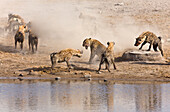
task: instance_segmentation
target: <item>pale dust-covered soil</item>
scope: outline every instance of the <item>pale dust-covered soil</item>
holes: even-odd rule
[[[40,42],[38,52],[33,54],[28,51],[28,44],[26,47],[27,40],[24,41],[25,46],[23,51],[19,51],[19,45],[17,50],[14,49],[14,41],[13,34],[1,35],[0,42],[0,77],[30,77],[53,78],[59,77],[68,78],[78,78],[83,77],[86,75],[91,75],[92,78],[109,78],[117,80],[151,80],[166,81],[170,81],[170,42],[165,41],[170,37],[169,31],[170,32],[170,0],[164,0],[160,1],[156,0],[108,0],[102,1],[94,0],[90,1],[86,0],[78,1],[75,0],[74,3],[80,4],[77,6],[84,8],[84,12],[90,10],[93,12],[98,14],[102,18],[106,18],[102,21],[114,27],[126,16],[130,19],[133,18],[133,21],[126,24],[141,26],[145,27],[145,25],[150,25],[156,28],[164,39],[164,52],[166,61],[158,62],[146,62],[124,61],[116,61],[117,70],[113,70],[111,65],[111,74],[107,70],[101,69],[102,74],[97,74],[96,71],[98,68],[99,61],[90,65],[86,62],[88,62],[89,55],[81,58],[72,58],[71,62],[72,66],[71,72],[67,72],[66,63],[61,63],[56,66],[55,70],[51,70],[50,66],[51,66],[49,55],[52,51],[49,46],[42,46]],[[117,58],[121,57],[125,49],[115,53],[115,57]],[[0,22],[2,29],[6,22],[3,17]],[[121,4],[115,4],[119,2]],[[121,41],[126,41],[125,39]],[[79,43],[82,44],[82,41]],[[23,74],[20,76],[18,75]]]

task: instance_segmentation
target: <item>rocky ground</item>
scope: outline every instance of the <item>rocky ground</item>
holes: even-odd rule
[[[106,70],[102,69],[101,74],[97,74],[96,69],[97,71],[99,62],[95,62],[92,64],[87,64],[89,56],[85,56],[81,58],[72,58],[71,62],[72,66],[71,72],[68,72],[66,65],[66,63],[57,64],[53,71],[50,67],[51,65],[49,55],[52,50],[49,50],[51,46],[44,46],[40,44],[37,52],[33,54],[28,49],[27,44],[27,40],[25,40],[25,46],[23,51],[20,51],[18,45],[18,49],[14,49],[14,45],[13,34],[3,31],[4,26],[5,28],[7,18],[2,17],[0,24],[1,28],[0,31],[1,35],[0,42],[0,77],[17,77],[22,78],[26,77],[45,78],[57,78],[55,77],[67,78],[101,78],[119,80],[131,80],[135,81],[140,80],[144,81],[147,80],[151,81],[152,80],[170,82],[170,42],[168,42],[168,38],[170,38],[170,33],[169,35],[170,27],[170,2],[167,0],[157,1],[159,0],[114,0],[116,1],[111,0],[99,1],[94,0],[92,1],[84,0],[80,1],[76,0],[73,2],[79,4],[78,7],[85,8],[84,11],[92,10],[95,14],[99,14],[103,21],[104,22],[111,25],[113,27],[125,17],[123,16],[128,16],[129,19],[133,18],[134,22],[126,23],[132,25],[142,25],[140,26],[150,25],[156,28],[163,37],[164,59],[166,60],[160,61],[122,61],[121,59],[122,53],[128,49],[128,48],[116,52],[115,54],[117,70],[111,69],[111,74]],[[79,18],[85,17],[84,15]]]

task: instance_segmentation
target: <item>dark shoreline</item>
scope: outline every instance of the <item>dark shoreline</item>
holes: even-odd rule
[[[132,84],[151,83],[162,83],[162,84],[166,83],[170,83],[170,79],[169,78],[167,79],[148,79],[150,78],[146,79],[122,79],[114,78],[116,79],[110,78],[86,78],[80,77],[76,78],[60,77],[52,78],[36,77],[0,77],[0,82],[6,82],[10,81],[9,82],[17,81],[24,82],[31,81],[35,82],[34,81],[38,82],[41,81],[39,82],[44,81],[79,81],[94,82],[100,82],[111,83]]]

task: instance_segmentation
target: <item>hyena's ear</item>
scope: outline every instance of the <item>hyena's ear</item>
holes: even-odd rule
[[[136,40],[140,38],[138,37],[137,37]]]
[[[115,44],[115,42],[113,41],[114,46]]]
[[[148,38],[147,37],[146,34],[143,38],[144,39]]]
[[[57,52],[54,52],[49,55],[52,56],[53,56],[57,54]]]
[[[159,36],[158,38],[161,40],[163,38]]]
[[[91,40],[91,38],[88,39]]]
[[[110,43],[111,42],[107,42],[108,47]]]
[[[12,16],[12,13],[9,13],[8,16]]]

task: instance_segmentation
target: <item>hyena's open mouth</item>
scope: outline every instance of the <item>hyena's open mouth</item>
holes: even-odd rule
[[[134,46],[136,46],[140,45],[140,43],[135,43]]]
[[[85,48],[88,49],[88,47],[89,46],[85,45]]]

